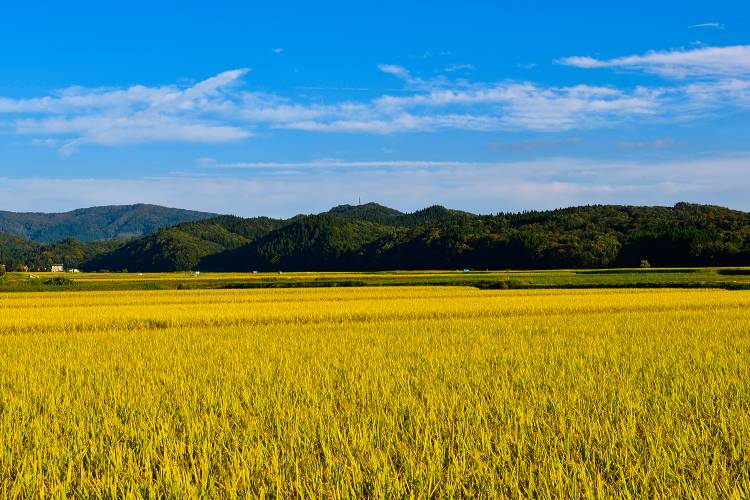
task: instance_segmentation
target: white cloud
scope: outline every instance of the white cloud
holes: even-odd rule
[[[471,64],[451,64],[451,65],[446,66],[445,71],[450,73],[453,72],[465,70],[473,70],[474,66]]]
[[[672,139],[657,139],[649,141],[620,141],[618,144],[618,148],[626,150],[657,150],[670,148],[675,145],[675,141]]]
[[[138,114],[125,117],[95,116],[85,116],[68,119],[64,118],[32,119],[20,120],[16,123],[18,132],[27,134],[78,135],[78,138],[67,140],[60,149],[62,155],[68,155],[77,151],[81,146],[90,145],[117,146],[127,144],[154,142],[181,142],[218,143],[247,138],[251,133],[236,127],[188,121],[173,117],[156,114]]]
[[[141,85],[135,85],[124,89],[72,87],[60,90],[52,95],[38,98],[20,99],[0,98],[0,114],[58,114],[83,113],[97,111],[119,112],[138,111],[170,112],[174,113],[196,109],[217,111],[226,105],[225,100],[230,96],[230,92],[244,75],[248,73],[249,69],[244,68],[223,72],[186,88],[180,88],[176,86],[148,87]]]
[[[722,108],[727,109],[747,108],[750,107],[750,80],[746,79],[727,79],[711,82],[699,82],[687,84],[682,88],[685,98],[685,108],[701,110]]]
[[[377,103],[383,107],[399,108],[421,106],[431,108],[457,106],[469,107],[484,106],[495,106],[495,113],[491,124],[485,124],[485,129],[565,130],[605,125],[623,121],[638,115],[649,115],[657,113],[661,105],[660,92],[639,88],[632,91],[624,91],[609,87],[580,85],[567,87],[541,87],[532,83],[517,83],[512,82],[486,86],[477,86],[463,90],[438,90],[425,94],[406,97],[383,97]]]
[[[387,74],[390,74],[404,80],[409,80],[412,78],[410,72],[405,68],[401,66],[390,64],[381,64],[377,66],[379,70]]]
[[[230,169],[319,169],[342,168],[352,169],[383,168],[394,168],[403,169],[426,168],[465,167],[472,167],[493,166],[497,163],[457,161],[398,160],[352,161],[333,159],[327,159],[298,162],[241,162],[221,163],[211,159],[200,158],[197,163],[215,168]]]
[[[689,29],[702,28],[709,28],[724,29],[724,25],[720,23],[716,22],[708,22],[704,23],[701,23],[688,26]]]
[[[377,201],[404,210],[414,210],[437,203],[460,209],[484,213],[511,210],[540,209],[595,203],[613,203],[670,205],[678,201],[694,201],[721,204],[750,211],[750,200],[746,195],[750,186],[750,153],[733,156],[665,162],[647,162],[566,158],[506,163],[439,162],[403,160],[404,169],[396,162],[380,167],[369,161],[354,162],[348,170],[296,169],[297,163],[275,165],[270,171],[256,170],[246,177],[241,170],[232,175],[202,175],[131,179],[18,179],[8,178],[0,179],[0,209],[9,210],[63,211],[86,206],[142,202],[247,216],[266,215],[287,217],[299,212],[318,212],[340,203],[352,202],[362,195],[362,200]],[[374,164],[365,168],[356,164]]]
[[[280,54],[284,52],[284,48],[275,48],[271,50],[273,51],[272,52],[276,54]]]
[[[579,137],[564,137],[560,138],[554,138],[526,140],[517,142],[492,142],[488,144],[488,148],[493,151],[508,151],[512,152],[525,151],[532,151],[557,147],[561,146],[579,144],[583,142],[583,138]]]
[[[298,130],[321,133],[391,134],[405,132],[428,132],[441,130],[554,132],[611,127],[634,122],[673,122],[702,119],[713,114],[750,108],[750,45],[732,48],[656,53],[604,61],[588,58],[567,58],[564,63],[584,67],[629,67],[675,75],[722,73],[719,79],[700,78],[673,86],[620,88],[603,85],[550,86],[526,81],[471,82],[464,79],[451,80],[444,75],[429,79],[421,78],[400,65],[380,65],[379,69],[402,80],[404,88],[399,94],[387,93],[352,101],[349,97],[321,99],[308,94],[286,96],[249,90],[243,80],[250,70],[242,69],[227,71],[189,86],[168,85],[151,87],[140,85],[123,88],[94,88],[72,87],[44,96],[24,99],[0,98],[0,126],[4,131],[28,136],[38,144],[51,144],[50,140],[59,141],[60,153],[70,154],[87,145],[113,146],[155,142],[219,143],[242,140],[253,135],[256,130]]]
[[[0,115],[11,116],[11,125],[17,133],[47,138],[64,137],[61,153],[69,154],[86,144],[112,146],[126,144],[166,141],[216,143],[236,140],[248,137],[251,133],[238,125],[228,123],[213,116],[228,112],[235,106],[232,101],[237,83],[250,70],[240,69],[224,72],[185,88],[173,86],[149,87],[138,85],[123,89],[70,87],[52,95],[39,98],[21,99],[0,98]]]
[[[714,78],[743,77],[750,76],[750,44],[724,47],[706,47],[690,50],[653,51],[642,55],[633,55],[612,59],[598,59],[586,56],[578,56],[568,57],[558,60],[561,64],[583,68],[616,68],[642,71],[668,77],[683,79],[689,77],[710,77]]]

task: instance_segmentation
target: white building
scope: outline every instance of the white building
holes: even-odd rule
[[[52,264],[51,268],[51,272],[64,272],[64,265],[62,264]]]

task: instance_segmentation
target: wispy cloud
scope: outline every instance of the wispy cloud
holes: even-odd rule
[[[641,55],[633,55],[611,59],[598,59],[586,56],[576,56],[568,57],[558,60],[561,64],[583,68],[615,68],[642,71],[668,77],[683,79],[690,77],[734,78],[750,76],[750,44],[724,47],[706,47],[688,50],[654,51]]]
[[[688,26],[689,29],[702,28],[707,28],[724,29],[724,25],[720,23],[716,22],[704,22],[706,23],[701,23]]]
[[[344,86],[340,87],[318,86],[297,86],[293,88],[298,90],[309,91],[335,91],[358,92],[366,92],[371,89],[368,87]]]
[[[328,169],[336,168],[357,169],[387,168],[402,169],[444,168],[451,167],[455,168],[468,167],[485,167],[496,166],[498,163],[486,162],[446,161],[412,160],[387,160],[353,161],[334,159],[327,159],[297,162],[234,162],[224,163],[202,157],[197,163],[213,168],[230,169]]]
[[[450,73],[459,71],[468,70],[472,70],[474,69],[474,65],[470,64],[453,64],[446,66],[445,71]]]
[[[537,63],[517,63],[516,66],[517,68],[524,69],[528,70],[536,68],[538,65]]]
[[[272,49],[272,52],[276,54],[280,54],[284,52],[285,49],[283,48],[276,48]]]
[[[149,87],[138,85],[123,89],[71,87],[49,96],[26,99],[0,98],[0,116],[11,117],[11,125],[17,133],[45,137],[53,136],[66,138],[61,149],[62,154],[74,153],[81,145],[101,145],[110,146],[137,143],[170,141],[215,143],[242,139],[252,135],[249,130],[214,117],[224,113],[234,106],[231,102],[235,85],[249,70],[239,69],[224,72],[185,88],[173,86]]]
[[[390,64],[378,64],[378,69],[383,72],[407,80],[411,78],[410,72],[405,68],[401,66]]]
[[[431,80],[427,80],[413,75],[411,71],[404,67],[399,65],[389,64],[379,64],[378,69],[382,72],[391,75],[401,80],[406,84],[407,88],[413,91],[423,91],[431,89],[441,84],[443,84],[447,81],[444,77],[439,77]]]
[[[321,133],[385,134],[455,130],[488,132],[511,131],[560,132],[613,127],[629,123],[688,121],[728,111],[750,109],[750,46],[659,52],[608,60],[576,57],[564,59],[562,63],[582,67],[626,68],[679,77],[679,83],[671,86],[646,86],[620,87],[588,84],[553,86],[527,81],[473,81],[441,75],[427,79],[400,65],[380,64],[379,70],[402,81],[402,92],[319,97],[311,90],[288,96],[250,90],[245,80],[249,69],[229,70],[189,86],[172,85],[154,86],[135,85],[127,88],[98,88],[70,87],[44,96],[21,99],[0,97],[0,127],[4,132],[25,135],[39,145],[50,145],[55,140],[62,154],[70,154],[87,145],[112,146],[156,142],[221,143],[246,139],[261,131],[296,130]]]
[[[492,151],[506,151],[511,152],[530,151],[534,151],[553,148],[561,146],[579,144],[583,142],[583,138],[579,137],[562,137],[564,138],[546,139],[538,139],[513,142],[492,142],[488,144],[488,148]]]
[[[678,201],[695,201],[721,204],[740,209],[750,209],[750,201],[746,194],[750,188],[750,179],[746,174],[750,166],[750,154],[658,162],[556,158],[534,161],[487,163],[457,162],[437,165],[427,160],[423,168],[408,159],[409,168],[352,168],[333,171],[322,169],[288,169],[254,170],[247,176],[243,170],[205,175],[128,179],[59,178],[55,179],[0,178],[0,209],[57,211],[95,205],[144,202],[250,216],[259,215],[290,216],[297,212],[319,212],[339,203],[355,201],[357,196],[412,211],[438,202],[455,208],[485,213],[509,210],[538,209],[597,203],[613,203],[670,205]]]
[[[618,142],[618,148],[625,150],[657,150],[670,148],[676,145],[674,139],[654,139],[656,140],[644,141],[622,141]]]

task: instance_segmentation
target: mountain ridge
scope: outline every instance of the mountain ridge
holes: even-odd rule
[[[178,233],[166,229],[131,243],[131,252],[139,258],[122,261],[110,254],[85,264],[90,269],[132,269],[135,262],[142,271],[199,269],[217,271],[324,271],[449,268],[526,268],[636,266],[644,259],[655,265],[750,264],[750,214],[715,206],[680,203],[672,207],[651,207],[608,205],[580,206],[554,210],[478,215],[435,206],[407,214],[378,204],[340,206],[319,214],[296,216],[286,220],[262,218],[212,219],[181,224]],[[148,253],[139,248],[147,241],[161,240],[167,241],[161,248],[162,262],[137,260]],[[225,243],[204,235],[228,228],[235,236],[244,230],[244,236]],[[227,219],[235,226],[227,226]]]
[[[165,227],[173,226],[178,223],[215,217],[219,214],[181,209],[149,204],[135,204],[133,205],[109,205],[77,209],[65,212],[50,213],[40,212],[20,212],[0,211],[0,232],[17,236],[41,243],[52,243],[71,238],[81,241],[111,240],[143,236]]]
[[[245,218],[225,215],[177,224],[128,241],[80,242],[70,239],[47,245],[8,236],[0,237],[0,257],[10,264],[27,254],[25,261],[44,268],[52,261],[87,270],[171,271],[192,270],[221,271],[366,271],[404,269],[524,269],[627,267],[638,266],[644,261],[662,267],[705,265],[750,265],[750,213],[709,205],[679,203],[671,207],[619,205],[591,205],[550,210],[477,215],[435,205],[409,214],[372,203],[363,205],[341,205],[321,214],[299,215],[286,219],[263,217]]]

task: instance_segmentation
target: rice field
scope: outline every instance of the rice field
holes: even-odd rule
[[[328,288],[0,293],[0,497],[296,497],[634,496],[747,497],[750,493],[750,292],[718,290],[482,290],[460,287],[374,287],[366,288]]]
[[[625,268],[619,269],[485,270],[438,270],[416,271],[338,272],[213,273],[209,272],[115,273],[100,272],[94,273],[8,273],[0,278],[0,294],[8,292],[131,291],[155,290],[282,288],[389,286],[474,286],[480,288],[542,289],[619,288],[713,288],[750,290],[750,268]]]

